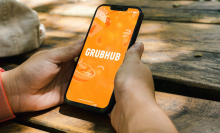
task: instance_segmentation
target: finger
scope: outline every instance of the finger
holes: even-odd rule
[[[144,50],[144,46],[142,42],[138,42],[136,43],[127,51],[125,56],[125,60],[140,60]]]
[[[146,66],[143,66],[143,64],[141,61],[141,57],[144,50],[144,48],[143,43],[139,42],[137,42],[128,50],[125,56],[124,62],[123,62],[118,71],[116,75],[115,82],[115,94],[116,99],[121,97],[121,94],[130,92],[128,91],[123,91],[127,89],[122,89],[124,88],[125,85],[126,87],[127,88],[131,88],[126,86],[129,86],[131,85],[135,82],[141,82],[136,80],[139,79],[137,78],[144,77],[145,78],[143,73],[145,72]]]
[[[54,49],[50,51],[50,57],[53,59],[51,60],[57,63],[66,62],[71,60],[78,56],[80,54],[84,41],[84,39],[80,38],[82,39],[79,39],[76,43],[69,45],[65,47]]]

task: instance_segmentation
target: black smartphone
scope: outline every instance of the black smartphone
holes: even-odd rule
[[[135,42],[144,16],[141,9],[138,7],[131,6],[111,5],[105,4],[101,5],[97,8],[92,20],[90,27],[86,36],[83,48],[77,61],[77,64],[75,68],[68,86],[67,90],[65,94],[65,102],[69,104],[89,110],[101,113],[109,113],[112,109],[115,103],[114,94],[114,79],[117,71],[123,62],[125,54],[128,48],[130,48]]]

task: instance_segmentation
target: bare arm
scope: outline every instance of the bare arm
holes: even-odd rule
[[[132,46],[126,54],[124,62],[117,73],[115,81],[115,92],[116,104],[110,115],[112,124],[116,131],[122,133],[140,133],[144,132],[155,133],[178,133],[175,127],[169,118],[164,112],[158,105],[155,100],[154,85],[151,72],[141,61],[141,57],[144,49],[143,43],[136,43],[133,47]]]
[[[65,47],[53,49],[54,50],[49,50],[41,51],[35,54],[30,58],[22,64],[16,68],[12,70],[8,71],[2,73],[2,80],[5,91],[6,94],[13,113],[18,113],[32,111],[37,111],[45,109],[64,103],[64,94],[69,82],[75,63],[74,58],[78,56],[82,48],[84,39],[80,39],[74,44],[69,45]]]

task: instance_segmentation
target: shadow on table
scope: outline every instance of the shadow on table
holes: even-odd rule
[[[97,132],[112,132],[114,133],[115,131],[112,126],[111,123],[109,116],[106,114],[102,114],[94,112],[80,108],[68,105],[63,105],[65,106],[60,106],[59,113],[61,113],[61,114],[75,118],[89,122],[91,122],[93,125],[91,130]]]
[[[14,122],[31,127],[33,127],[44,131],[51,132],[61,133],[66,132],[94,132],[111,133],[115,133],[115,131],[112,126],[111,123],[109,116],[105,114],[101,114],[86,110],[76,107],[65,104],[62,105],[53,107],[45,110],[33,112],[29,112],[16,115],[16,118],[12,120]]]
[[[42,130],[42,131],[59,133],[66,133],[63,131],[61,131],[58,129],[51,127],[48,126],[43,124],[39,121],[35,119],[36,120],[31,120],[34,119],[36,117],[38,117],[49,112],[50,112],[56,108],[58,107],[56,106],[45,110],[33,112],[29,112],[18,114],[16,114],[16,117],[14,119],[10,120],[10,121],[21,124],[26,126],[31,127]],[[52,122],[52,119],[51,120]]]

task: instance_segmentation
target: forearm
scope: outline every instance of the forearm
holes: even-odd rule
[[[155,98],[155,94],[153,78],[150,69],[145,66],[141,61],[141,56],[144,50],[144,45],[140,42],[133,45],[127,52],[123,63],[116,74],[114,88],[116,103],[110,115],[112,124],[116,131],[120,133],[140,133],[144,132],[157,133],[176,133],[177,131],[175,127],[169,118],[157,104]]]
[[[123,132],[134,133],[132,132],[139,133],[145,132],[154,133],[177,133],[177,131],[175,127],[169,118],[164,112],[158,105],[155,100],[153,95],[150,93],[139,93],[139,95],[134,94],[128,97],[130,98],[129,103],[124,101],[125,102],[121,105],[124,106],[123,111],[123,119],[121,119],[123,124],[124,130]],[[150,90],[148,89],[142,89],[145,90]]]
[[[146,104],[146,106],[139,107],[138,110],[135,111],[139,113],[135,113],[131,116],[133,117],[127,118],[130,120],[125,120],[129,122],[130,123],[126,123],[127,131],[133,133],[133,132],[138,133],[146,133],[144,132],[151,133],[177,133],[177,131],[170,119],[168,117],[158,105],[154,104]]]

